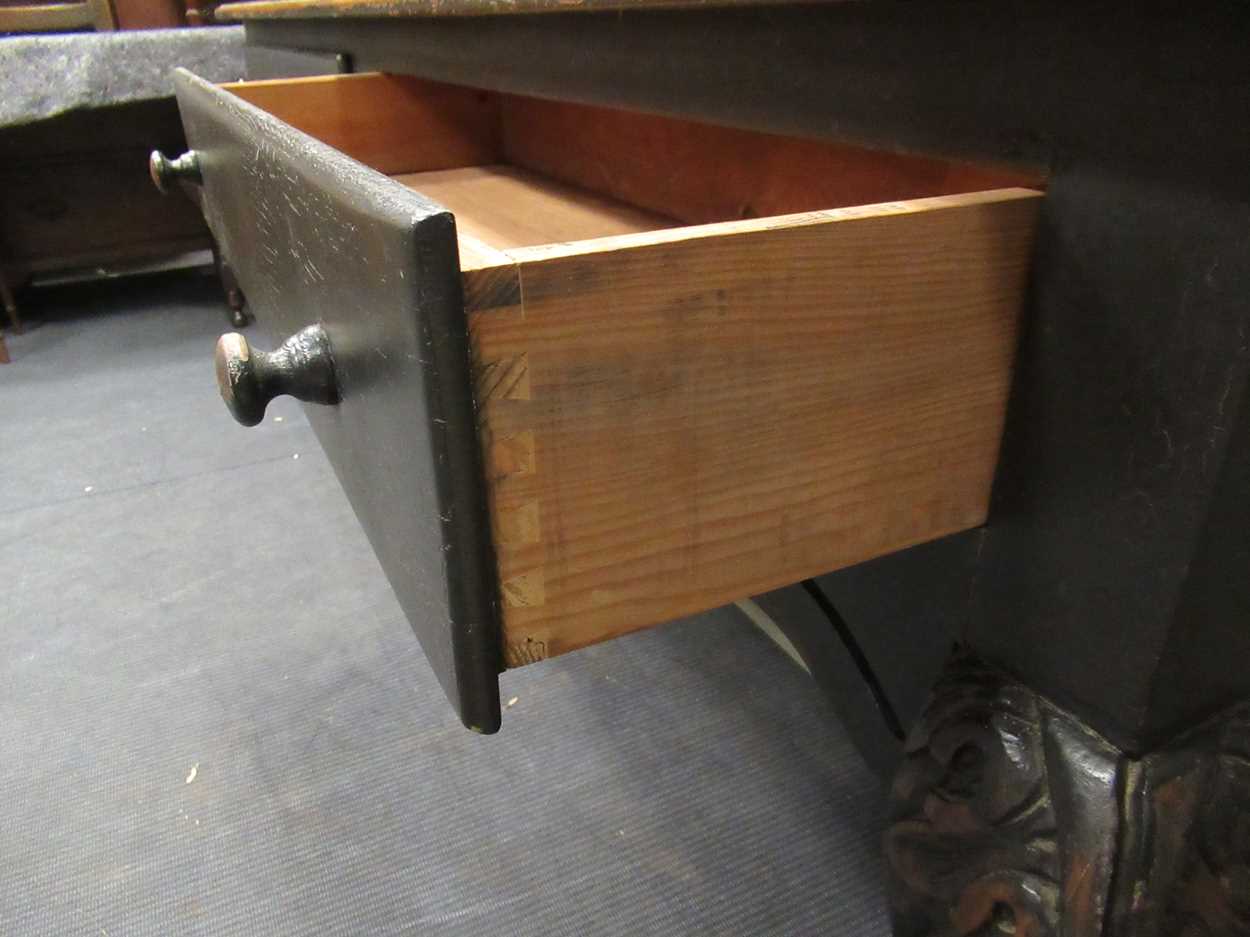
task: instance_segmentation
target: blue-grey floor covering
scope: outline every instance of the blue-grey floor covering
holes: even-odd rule
[[[879,847],[882,793],[808,678],[735,610],[722,610],[505,674],[503,732],[482,738],[463,730],[447,705],[297,405],[279,400],[262,426],[248,430],[232,423],[212,386],[211,346],[226,322],[215,283],[200,275],[168,276],[26,294],[27,334],[8,338],[14,363],[0,368],[0,934],[7,935],[479,935],[885,935]]]

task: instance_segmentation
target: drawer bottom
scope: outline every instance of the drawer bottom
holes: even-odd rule
[[[558,242],[578,241],[680,226],[679,220],[642,210],[610,197],[572,186],[518,167],[499,164],[404,174],[393,177],[399,182],[436,201],[454,213],[461,244],[461,267],[473,267],[477,260],[473,250],[483,244],[499,250]]]

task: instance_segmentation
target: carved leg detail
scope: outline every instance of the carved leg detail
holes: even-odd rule
[[[886,838],[895,932],[900,937],[1010,934],[1019,937],[1100,937],[1111,934],[1144,937],[1250,937],[1250,704],[1234,708],[1145,758],[1129,758],[1066,711],[963,652],[950,662],[919,725],[912,731],[893,789],[891,822]]]

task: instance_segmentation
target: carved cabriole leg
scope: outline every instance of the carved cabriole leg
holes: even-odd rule
[[[1228,711],[1143,758],[1129,758],[1069,714],[1012,679],[961,653],[950,662],[924,715],[909,738],[905,758],[894,782],[891,823],[885,839],[896,936],[1014,934],[1018,937],[1131,935],[1137,937],[1238,937],[1250,936],[1250,704]]]
[[[1132,841],[1135,852],[1124,857],[1124,865],[1140,872],[1130,878],[1130,901],[1125,913],[1128,933],[1177,935],[1181,937],[1250,936],[1250,702],[1219,715],[1158,753],[1147,757],[1130,793],[1139,811]]]

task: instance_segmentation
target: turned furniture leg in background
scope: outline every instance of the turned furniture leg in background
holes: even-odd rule
[[[229,311],[231,324],[238,329],[250,323],[250,317],[246,311],[246,301],[241,288],[229,264],[222,256],[214,241],[212,252],[215,267],[222,286]]]
[[[2,269],[0,267],[0,300],[3,304],[10,325],[14,333],[21,333],[22,327],[14,296]],[[0,364],[8,364],[11,360],[3,333],[0,330]]]
[[[246,309],[246,305],[242,291],[233,274],[227,266],[223,266],[220,271],[231,322],[234,327],[239,328],[246,326],[251,321]]]
[[[22,331],[22,326],[14,295],[2,268],[0,268],[0,299],[3,303],[7,318],[14,333],[19,335]]]

